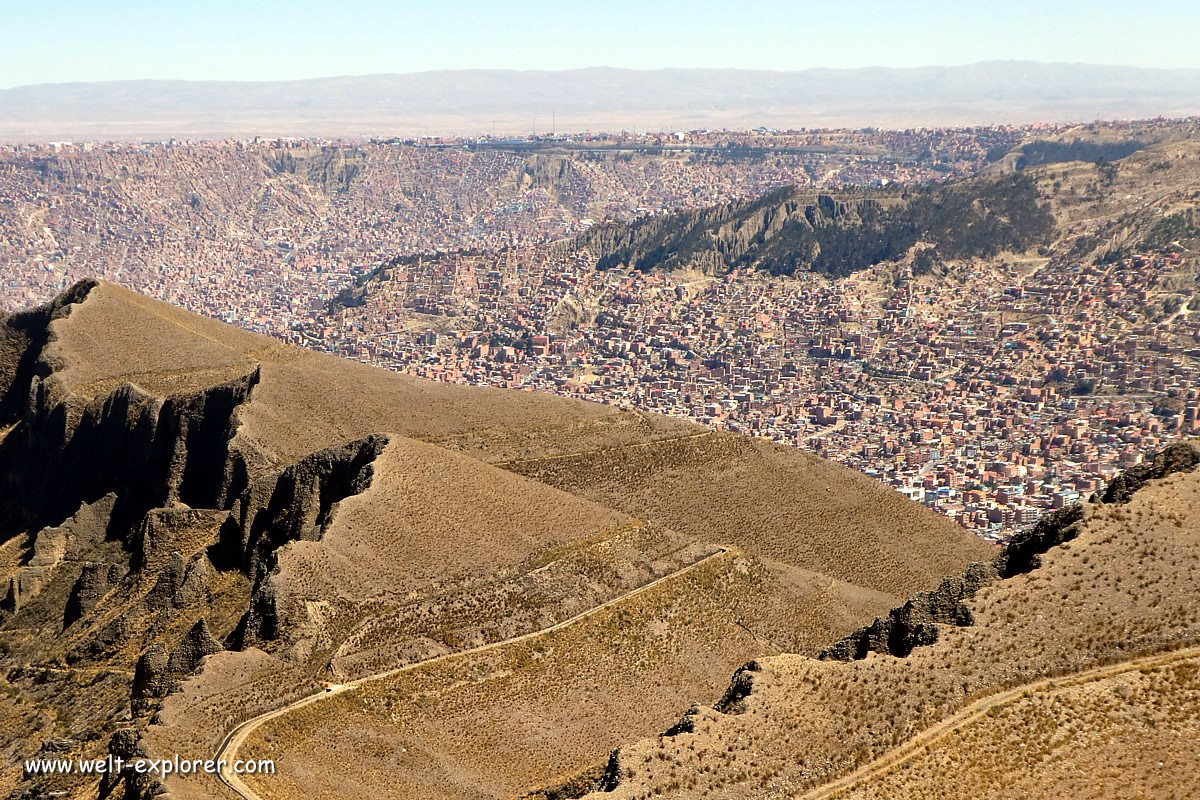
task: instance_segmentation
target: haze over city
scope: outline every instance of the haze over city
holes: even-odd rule
[[[1001,13],[990,3],[889,3],[870,1],[835,8],[823,3],[749,3],[734,9],[723,3],[613,3],[581,13],[555,3],[361,3],[346,7],[315,3],[218,4],[203,11],[134,2],[112,4],[68,3],[57,17],[53,36],[21,37],[41,23],[33,6],[14,8],[6,22],[9,39],[0,50],[0,141],[249,136],[515,135],[588,130],[862,126],[892,127],[1072,121],[1200,113],[1200,64],[1190,42],[1200,39],[1200,24],[1182,2],[1159,3],[1132,14],[1124,3],[1010,3]]]
[[[935,0],[905,3],[863,0],[837,5],[806,1],[786,4],[752,0],[736,5],[716,1],[640,3],[620,0],[581,11],[564,3],[524,0],[501,4],[470,0],[429,3],[372,1],[335,5],[310,1],[243,3],[220,0],[196,7],[127,0],[99,5],[81,0],[57,4],[52,35],[32,35],[45,24],[43,10],[29,3],[8,8],[0,60],[0,88],[46,83],[151,79],[265,81],[455,69],[565,70],[599,66],[638,69],[683,68],[798,69],[959,65],[991,60],[1087,63],[1162,68],[1200,68],[1195,42],[1200,39],[1200,22],[1186,0],[1168,0],[1135,8],[1119,0],[1093,2],[1016,0],[999,7],[992,2]]]
[[[827,800],[1184,799],[1200,781],[1200,57],[1200,19],[1188,3],[1040,2],[558,3],[89,3],[6,8],[0,35],[0,798],[90,800]]]

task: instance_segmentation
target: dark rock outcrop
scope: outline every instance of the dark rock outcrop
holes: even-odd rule
[[[372,464],[389,442],[386,435],[372,435],[367,438],[313,453],[275,475],[259,480],[234,502],[229,521],[224,527],[213,561],[219,565],[237,565],[250,575],[259,579],[265,574],[271,553],[289,541],[315,541],[321,539],[339,501],[368,489],[373,475]]]
[[[1157,453],[1151,460],[1135,466],[1115,478],[1105,489],[1100,501],[1107,504],[1128,502],[1136,491],[1149,481],[1160,479],[1176,472],[1190,472],[1200,465],[1200,449],[1190,443],[1178,442]]]
[[[994,562],[999,576],[1006,578],[1032,571],[1041,565],[1041,555],[1053,548],[1073,539],[1077,536],[1085,514],[1083,505],[1073,504],[1044,517],[1033,526],[1017,533]]]
[[[75,305],[84,301],[88,295],[98,284],[95,280],[85,280],[78,283],[48,303],[31,310],[0,318],[0,427],[8,427],[29,414],[32,387],[36,379],[44,378],[52,372],[54,367],[45,355],[46,346],[51,340],[50,323],[68,316]]]
[[[236,649],[279,638],[283,624],[275,583],[270,579],[278,550],[291,541],[319,541],[333,518],[338,502],[367,490],[373,477],[373,462],[389,443],[386,435],[373,435],[364,439],[311,454],[275,475],[257,481],[236,502],[222,530],[219,542],[208,550],[212,561],[220,569],[239,569],[252,578],[254,586],[250,608],[228,641]]]
[[[253,390],[261,380],[261,369],[256,369],[242,378],[192,394],[169,398],[165,403],[160,417],[157,435],[171,451],[167,493],[168,500],[197,508],[225,508],[248,487],[250,476],[244,454],[230,446],[239,426],[237,414],[240,407],[250,401]]]
[[[109,741],[108,752],[115,757],[120,757],[126,766],[120,772],[104,774],[99,785],[98,800],[114,799],[119,797],[123,800],[151,800],[166,794],[166,787],[162,781],[147,773],[137,771],[134,766],[135,760],[150,758],[150,754],[140,740],[138,732],[132,728],[126,728],[115,732]],[[125,790],[117,795],[123,784]]]
[[[974,596],[978,589],[994,580],[998,574],[994,565],[978,562],[971,565],[964,574],[945,578],[936,590],[917,594],[902,606],[893,609],[887,617],[877,619],[870,625],[855,632],[825,649],[819,656],[824,659],[843,660],[863,659],[870,652],[884,653],[900,657],[908,656],[914,648],[935,643],[938,638],[938,624],[965,626],[973,624],[974,620],[966,601]]]
[[[178,682],[194,673],[205,656],[219,652],[224,649],[209,631],[206,620],[202,617],[189,631],[169,654],[163,643],[156,643],[146,650],[138,659],[133,680],[131,694],[132,707],[135,714],[143,714],[155,707],[156,701],[166,696]]]
[[[96,608],[114,587],[119,585],[126,572],[122,565],[97,562],[90,562],[85,564],[70,593],[64,614],[63,629],[68,627]]]
[[[143,714],[153,706],[152,701],[165,696],[169,690],[172,682],[169,675],[167,666],[169,657],[166,646],[161,643],[155,643],[142,653],[137,661],[131,690],[132,707],[134,714]]]
[[[7,612],[14,613],[23,607],[38,594],[50,579],[52,567],[25,567],[9,578],[7,590],[4,597],[0,602],[0,608]]]
[[[167,664],[168,672],[174,675],[183,676],[189,675],[198,669],[203,658],[221,651],[225,648],[212,636],[205,619],[201,617],[170,655]]]
[[[156,581],[144,599],[143,604],[146,611],[153,612],[168,611],[181,605],[178,601],[178,595],[184,579],[187,565],[180,553],[174,552],[158,573]]]
[[[60,526],[67,534],[68,545],[65,556],[69,560],[80,560],[85,558],[105,539],[118,499],[116,493],[110,492],[94,502],[82,504],[73,516]]]
[[[69,752],[74,748],[76,744],[73,740],[56,736],[43,741],[39,749],[39,753],[46,754],[59,754]]]
[[[594,766],[568,779],[547,787],[535,790],[522,796],[520,800],[577,800],[597,791],[612,791],[616,784],[606,783],[609,763],[605,762]]]
[[[250,607],[230,637],[229,644],[234,649],[240,649],[279,639],[282,635],[285,624],[286,613],[283,609],[283,603],[275,584],[268,574],[255,590],[251,598]]]
[[[604,767],[590,770],[565,783],[527,795],[523,800],[565,800],[583,797],[594,792],[611,792],[617,789],[628,772],[623,760],[622,748],[612,750]],[[722,714],[739,714],[745,711],[744,701],[752,692],[756,673],[761,672],[762,668],[758,661],[752,660],[742,666],[735,672],[723,697],[713,706],[713,710]],[[694,703],[677,723],[662,733],[662,737],[672,737],[695,732],[696,720],[705,713],[700,704]]]
[[[746,663],[735,672],[725,693],[719,702],[714,705],[715,710],[724,714],[738,714],[744,710],[743,701],[752,693],[755,674],[761,671],[761,665],[753,660]]]
[[[597,791],[612,792],[617,788],[626,771],[622,761],[622,751],[618,748],[612,751],[597,787]]]
[[[696,719],[701,714],[702,710],[699,703],[693,703],[676,724],[663,732],[662,736],[667,737],[673,737],[681,734],[694,732]]]
[[[216,509],[173,508],[169,509],[153,509],[145,516],[128,543],[128,548],[131,552],[131,569],[138,570],[159,566],[175,552],[190,555],[211,543],[213,537],[211,532],[216,531],[228,516],[228,511]]]
[[[969,626],[975,623],[967,602],[983,586],[997,580],[1029,572],[1040,566],[1042,554],[1077,537],[1085,517],[1085,507],[1080,504],[1074,504],[1046,516],[1033,526],[1017,533],[991,564],[975,563],[962,575],[945,578],[936,590],[919,594],[900,607],[892,609],[888,616],[854,632],[822,651],[819,658],[845,661],[863,659],[871,652],[906,657],[917,647],[933,644],[938,640],[938,624]],[[1155,454],[1152,459],[1127,471],[1113,480],[1102,495],[1093,495],[1092,503],[1127,503],[1137,491],[1150,481],[1195,469],[1200,462],[1200,449],[1181,441]]]

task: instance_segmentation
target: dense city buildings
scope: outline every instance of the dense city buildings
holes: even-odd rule
[[[1199,434],[1200,319],[1185,306],[1146,308],[1158,281],[1183,262],[1177,255],[1143,254],[1103,266],[1056,260],[1031,270],[1020,264],[968,263],[935,280],[875,268],[838,281],[805,274],[790,278],[735,273],[719,278],[595,270],[584,253],[560,259],[540,253],[450,257],[393,268],[360,307],[342,309],[297,340],[435,380],[543,390],[695,419],[710,425],[801,446],[868,473],[984,535],[998,538],[1103,486],[1112,476],[1179,434]]]
[[[9,309],[40,302],[79,277],[98,275],[246,328],[434,380],[547,391],[681,417],[802,447],[864,472],[990,538],[998,539],[1091,492],[1168,440],[1200,433],[1200,327],[1186,255],[1170,243],[1102,261],[1069,255],[988,259],[914,271],[912,262],[881,264],[837,280],[805,272],[789,277],[734,270],[726,275],[599,270],[592,255],[563,242],[593,224],[747,198],[789,183],[825,187],[928,183],[971,174],[1026,135],[1025,129],[983,128],[934,131],[707,132],[551,137],[526,141],[434,140],[335,144],[304,141],[25,147],[0,152],[0,260],[7,266],[0,298]]]
[[[595,223],[755,197],[772,188],[794,184],[821,187],[938,181],[967,175],[1024,136],[1021,128],[987,128],[912,131],[712,132],[562,136],[527,140],[432,139],[349,143],[297,140],[25,145],[0,147],[0,261],[5,269],[0,308],[17,308],[40,301],[77,279],[93,275],[114,279],[166,300],[268,332],[305,318],[356,274],[397,255],[515,247],[563,238]],[[193,280],[205,283],[203,293],[193,290]]]

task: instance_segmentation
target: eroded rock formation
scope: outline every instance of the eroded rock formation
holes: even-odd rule
[[[916,647],[935,643],[938,637],[937,624],[968,626],[974,623],[967,601],[982,587],[998,579],[1008,578],[1037,569],[1045,552],[1077,537],[1087,509],[1079,503],[1049,514],[1033,526],[1016,534],[991,564],[974,563],[963,575],[947,577],[936,590],[919,594],[901,606],[825,649],[819,657],[836,660],[862,659],[872,652],[905,657]],[[1127,503],[1135,492],[1151,480],[1161,479],[1175,472],[1190,471],[1200,464],[1200,449],[1183,442],[1165,448],[1143,464],[1136,466],[1114,479],[1102,495],[1092,496],[1093,503]]]

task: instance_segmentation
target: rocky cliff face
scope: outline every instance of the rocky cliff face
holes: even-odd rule
[[[919,243],[930,246],[937,257],[951,259],[989,255],[1005,250],[1021,251],[1048,241],[1054,230],[1053,218],[1041,202],[1036,184],[1024,176],[1003,176],[948,185],[898,191],[890,188],[833,195],[782,189],[752,201],[731,203],[702,210],[645,218],[626,224],[599,225],[564,246],[569,250],[589,250],[600,269],[622,267],[643,270],[695,267],[717,274],[740,268],[760,269],[778,275],[810,270],[839,276],[885,261],[901,259]]]
[[[7,398],[24,394],[29,399],[0,423],[11,429],[0,444],[0,535],[9,535],[21,529],[37,529],[64,519],[84,504],[112,493],[119,499],[113,511],[114,526],[133,527],[150,509],[175,504],[209,508],[227,507],[228,499],[244,490],[249,480],[245,456],[230,445],[238,426],[237,410],[250,399],[259,378],[257,371],[231,382],[190,395],[158,399],[127,383],[103,397],[91,398],[69,393],[52,374],[41,375],[53,367],[44,360],[35,362],[27,385],[18,381],[9,387]],[[4,405],[12,409],[18,404],[11,400]]]
[[[116,501],[116,495],[108,494],[91,504],[82,503],[75,514],[61,524],[43,528],[34,535],[30,554],[23,566],[18,568],[8,581],[8,589],[0,603],[0,609],[14,614],[40,592],[64,561],[75,562],[84,561],[105,537]],[[70,599],[63,620],[71,616],[72,605]],[[85,563],[85,571],[91,565]],[[87,602],[81,597],[79,603]],[[99,586],[98,578],[94,585]],[[65,621],[64,627],[71,622]]]
[[[251,471],[262,459],[235,441],[241,408],[250,402],[261,375],[258,369],[236,380],[193,393],[159,398],[128,383],[96,399],[74,394],[58,379],[48,344],[52,341],[51,322],[69,315],[72,304],[84,302],[91,284],[82,284],[47,306],[0,324],[0,341],[7,350],[1,381],[4,436],[0,444],[0,536],[11,536],[23,530],[38,530],[33,558],[10,589],[10,610],[40,582],[36,569],[47,570],[63,559],[67,541],[87,527],[88,542],[117,538],[130,553],[129,567],[139,570],[170,552],[170,522],[158,512],[164,509],[202,509],[230,511],[229,519],[210,554],[220,568],[241,570],[259,582],[270,568],[272,551],[290,541],[319,539],[338,501],[369,486],[370,463],[388,442],[382,435],[314,454],[278,472]],[[72,623],[109,581],[107,570],[95,567],[82,574],[67,616]],[[103,510],[102,521],[94,510],[87,513],[86,527],[80,516],[94,506]]]
[[[202,617],[170,653],[162,643],[155,643],[138,658],[132,688],[132,703],[135,713],[141,713],[154,707],[154,701],[165,697],[179,681],[194,673],[199,667],[204,657],[224,649],[209,631],[206,620]]]
[[[85,563],[80,575],[73,586],[64,612],[63,625],[64,629],[91,612],[104,598],[113,589],[119,585],[125,573],[120,565],[100,562]]]
[[[254,591],[251,606],[232,638],[232,644],[238,648],[278,638],[285,624],[282,601],[271,578],[279,549],[291,541],[316,541],[321,539],[339,501],[368,489],[373,475],[372,463],[388,444],[387,436],[377,435],[338,447],[314,453],[276,475],[266,476],[247,489],[237,500],[221,532],[220,541],[209,550],[213,561],[223,568],[237,568],[254,579]]]
[[[138,773],[131,767],[118,772],[107,773],[102,777],[98,790],[98,800],[116,800],[119,796],[123,800],[151,800],[166,793],[166,786],[155,777],[147,773]],[[128,728],[117,732],[112,738],[109,744],[109,753],[127,763],[152,757],[140,741],[136,730]]]
[[[1040,566],[1040,556],[1051,549],[1075,538],[1085,517],[1085,507],[1076,504],[1049,515],[1030,528],[1018,533],[993,562],[973,564],[964,575],[947,577],[936,590],[919,594],[903,605],[832,645],[821,653],[821,658],[846,661],[865,658],[871,652],[907,657],[915,647],[936,643],[939,625],[971,626],[974,622],[967,603],[981,587],[997,580],[1028,572]],[[1094,497],[1094,503],[1127,503],[1136,491],[1150,481],[1181,471],[1192,471],[1200,462],[1200,450],[1188,443],[1177,443],[1156,454],[1148,461],[1115,478],[1103,495]]]
[[[334,517],[339,502],[371,485],[372,463],[388,444],[387,436],[375,436],[312,454],[283,469],[271,468],[266,458],[238,435],[241,409],[252,402],[261,371],[195,392],[156,397],[129,383],[95,396],[76,393],[64,379],[52,323],[67,319],[77,305],[85,302],[94,284],[83,282],[46,306],[24,314],[0,318],[0,542],[24,536],[24,555],[0,595],[0,623],[42,632],[40,641],[22,638],[20,654],[0,652],[11,663],[47,662],[134,672],[127,682],[131,728],[118,731],[108,745],[112,753],[127,756],[142,750],[138,734],[167,694],[200,668],[204,658],[227,647],[268,642],[286,633],[288,622],[269,579],[280,548],[291,542],[321,539]],[[102,796],[151,797],[163,788],[155,781],[131,773],[105,779]],[[31,792],[50,791],[41,779],[29,775]]]
[[[236,566],[259,580],[269,568],[269,555],[288,541],[318,541],[332,518],[333,509],[338,502],[369,487],[372,475],[372,463],[388,444],[386,435],[374,435],[361,440],[311,454],[276,474],[264,476],[246,489],[232,504],[229,521],[223,528],[219,545],[213,549],[213,561],[222,567]]]
[[[0,426],[9,426],[27,413],[30,402],[30,390],[35,380],[47,377],[54,369],[47,356],[46,349],[51,337],[50,322],[68,316],[73,306],[83,301],[97,283],[90,281],[82,281],[49,303],[22,313],[0,318]]]

